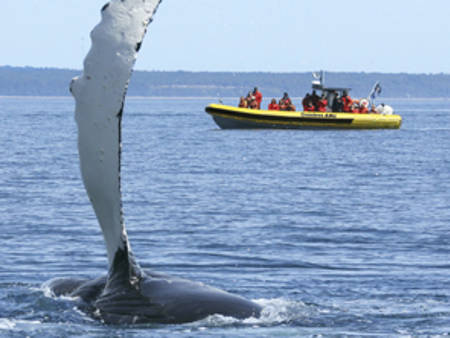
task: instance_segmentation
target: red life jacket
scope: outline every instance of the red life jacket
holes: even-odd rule
[[[259,106],[261,104],[262,100],[263,97],[261,92],[257,91],[255,92],[253,93],[255,94],[253,94]]]
[[[328,101],[325,99],[323,99],[318,102],[318,111],[322,112],[326,112],[327,108]]]
[[[275,104],[270,103],[268,107],[268,110],[280,110],[280,108],[278,104],[274,103]]]
[[[369,112],[369,111],[367,107],[363,106],[361,106],[359,110],[359,113],[364,114],[370,113]]]
[[[350,97],[348,96],[344,96],[342,97],[343,111],[345,112],[349,112],[351,111],[351,107],[352,101]]]

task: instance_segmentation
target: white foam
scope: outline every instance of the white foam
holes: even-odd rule
[[[16,325],[12,320],[5,318],[0,318],[0,330],[9,330],[13,329]]]
[[[0,318],[0,330],[10,330],[21,329],[19,328],[23,326],[34,325],[38,325],[43,324],[39,321],[35,320],[13,320],[6,318]]]
[[[269,326],[278,325],[300,319],[309,317],[311,313],[311,309],[302,302],[288,300],[281,298],[275,299],[264,299],[252,300],[263,307],[259,318],[253,317],[243,319],[238,319],[221,315],[212,315],[192,325],[194,326],[201,325],[205,327],[217,327],[232,326],[236,324],[241,324],[255,327],[271,325]]]

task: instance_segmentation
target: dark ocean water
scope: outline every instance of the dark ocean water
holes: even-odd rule
[[[78,311],[76,300],[50,297],[44,282],[63,276],[99,276],[107,271],[106,252],[98,225],[83,188],[79,173],[73,100],[69,98],[2,98],[0,102],[2,129],[0,136],[0,336],[60,337],[237,336],[360,335],[441,335],[450,333],[450,100],[388,100],[404,118],[401,130],[351,131],[219,130],[203,109],[210,100],[129,99],[125,109],[123,124],[123,185],[125,218],[133,251],[143,267],[204,282],[255,300],[265,307],[261,318],[241,321],[217,316],[186,325],[107,326]]]

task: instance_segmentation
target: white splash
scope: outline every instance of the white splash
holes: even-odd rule
[[[78,144],[82,177],[88,195],[102,229],[106,244],[109,263],[113,260],[116,250],[128,244],[125,228],[123,224],[120,180],[121,134],[121,116],[128,84],[140,45],[144,37],[147,26],[161,0],[113,0],[102,8],[102,20],[91,33],[92,46],[84,61],[84,70],[82,76],[74,79],[71,84],[71,91],[76,101],[75,117],[78,125]]]
[[[253,317],[245,319],[238,319],[221,315],[213,315],[208,317],[201,321],[192,324],[192,326],[198,328],[199,324],[202,327],[220,327],[233,326],[237,324],[247,325],[254,327],[279,325],[311,317],[316,310],[302,302],[288,300],[281,298],[275,299],[266,299],[252,300],[263,307],[259,318]]]
[[[0,318],[0,330],[16,330],[18,331],[22,328],[31,325],[38,325],[43,324],[39,321],[35,320],[13,320],[6,318]]]

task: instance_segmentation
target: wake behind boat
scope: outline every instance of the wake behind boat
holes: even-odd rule
[[[298,112],[286,92],[278,104],[273,98],[266,111],[261,109],[262,94],[255,88],[254,92],[248,94],[246,98],[241,97],[239,107],[230,106],[221,104],[210,104],[204,110],[212,116],[217,125],[223,129],[244,129],[261,128],[284,129],[399,129],[402,122],[402,116],[393,114],[392,107],[382,104],[375,108],[374,102],[375,96],[381,92],[381,86],[377,82],[367,97],[360,100],[352,100],[348,94],[351,88],[325,87],[323,71],[320,75],[313,74],[316,80],[312,82],[313,95],[307,94],[302,101],[303,110]],[[316,91],[320,92],[318,96]]]

